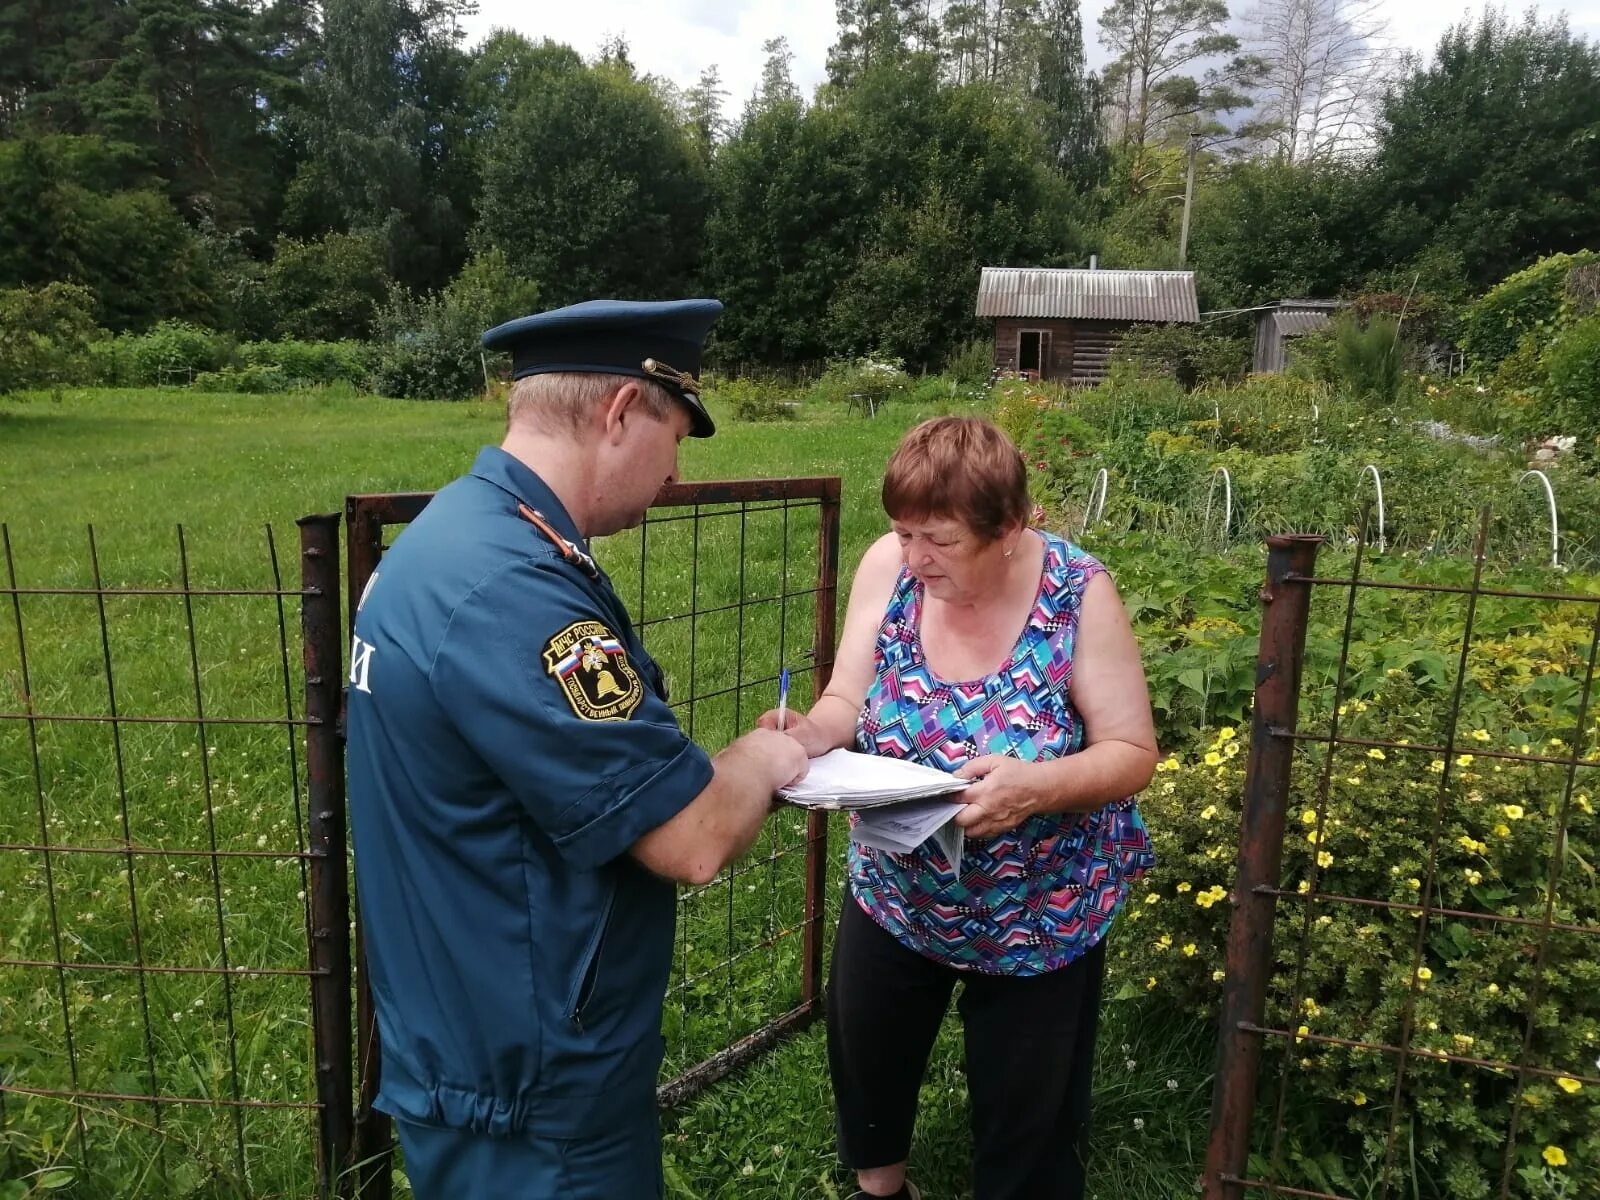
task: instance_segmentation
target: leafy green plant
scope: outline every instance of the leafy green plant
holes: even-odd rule
[[[482,393],[487,383],[480,336],[487,329],[514,316],[525,314],[537,305],[538,287],[512,271],[503,252],[491,251],[476,257],[446,289],[431,296],[419,296],[395,285],[377,321],[378,345],[372,379],[374,389],[384,395],[411,399],[458,400]]]
[[[742,378],[718,382],[710,394],[731,406],[735,420],[753,422],[794,420],[798,414],[798,403],[789,391],[775,384],[755,379]]]
[[[1531,992],[1543,988],[1536,1019],[1536,1065],[1585,1074],[1600,1048],[1600,966],[1576,934],[1551,936],[1543,975],[1522,934],[1433,914],[1417,971],[1410,964],[1419,921],[1415,912],[1340,905],[1281,902],[1267,1024],[1302,1036],[1271,1043],[1263,1061],[1263,1097],[1272,1104],[1281,1074],[1287,1077],[1289,1127],[1302,1135],[1277,1172],[1279,1182],[1321,1188],[1327,1184],[1305,1149],[1309,1144],[1350,1170],[1381,1174],[1394,1078],[1393,1058],[1312,1040],[1319,1035],[1398,1045],[1407,1008],[1413,1009],[1410,1062],[1399,1117],[1412,1142],[1404,1167],[1388,1179],[1430,1197],[1488,1197],[1497,1183],[1514,1078],[1440,1060],[1443,1054],[1515,1062],[1522,1052]],[[1563,774],[1556,768],[1505,766],[1472,755],[1478,745],[1520,750],[1525,734],[1500,722],[1511,715],[1488,694],[1452,763],[1440,825],[1433,824],[1445,762],[1429,753],[1342,747],[1327,774],[1315,754],[1299,761],[1292,786],[1282,886],[1416,905],[1425,893],[1433,906],[1518,917],[1542,913]],[[1216,1012],[1241,809],[1243,758],[1238,726],[1224,725],[1190,751],[1168,757],[1142,802],[1164,870],[1130,909],[1119,952],[1125,989],[1146,991],[1178,1011]],[[1600,1157],[1600,1097],[1570,1076],[1531,1078],[1522,1098],[1517,1166],[1535,1172],[1512,1186],[1514,1197],[1546,1196],[1544,1168],[1559,1161],[1555,1175],[1576,1183]],[[1447,670],[1440,645],[1433,653],[1393,646],[1383,678],[1381,689],[1342,705],[1342,735],[1432,741]],[[1566,663],[1584,656],[1584,633],[1575,627],[1543,652],[1515,648],[1531,636],[1525,631],[1486,647],[1489,655]],[[1600,894],[1580,867],[1558,901],[1559,922],[1591,925],[1600,914]],[[1597,849],[1592,796],[1578,792],[1566,841],[1569,863],[1591,862]],[[1327,728],[1326,708],[1301,718],[1305,728]],[[1297,954],[1302,927],[1309,935],[1303,969]]]
[[[229,366],[214,372],[203,372],[195,377],[192,387],[195,392],[209,393],[273,394],[288,391],[292,385],[291,381],[280,368],[268,365]]]
[[[831,361],[812,389],[812,396],[821,401],[844,405],[857,398],[875,405],[904,394],[911,387],[911,381],[900,361],[865,357],[856,359]]]
[[[1143,373],[1174,378],[1187,385],[1241,378],[1249,368],[1249,346],[1246,339],[1187,325],[1152,325],[1137,325],[1126,333],[1113,354],[1113,362],[1128,365]]]
[[[952,351],[943,368],[943,374],[960,384],[971,387],[986,385],[991,377],[994,367],[994,348],[992,340],[984,338],[975,338],[964,343]]]
[[[1563,331],[1544,353],[1543,362],[1548,380],[1549,411],[1563,427],[1561,431],[1576,436],[1588,446],[1591,452],[1600,450],[1600,315],[1593,315],[1576,322]]]
[[[286,337],[309,340],[368,337],[372,331],[389,282],[381,241],[368,235],[333,233],[312,242],[280,237],[261,283],[264,299],[277,332]]]
[[[1399,392],[1402,366],[1399,321],[1387,315],[1382,314],[1371,317],[1363,326],[1355,316],[1343,316],[1335,321],[1335,368],[1340,382],[1353,396],[1379,406],[1391,405]]]
[[[237,357],[243,366],[276,370],[292,386],[302,387],[343,383],[358,387],[364,385],[371,372],[375,355],[371,346],[361,342],[310,342],[283,340],[274,342],[247,343],[238,347]]]
[[[143,335],[124,335],[117,339],[118,351],[101,361],[117,370],[127,369],[128,375],[115,381],[123,385],[154,386],[187,385],[200,373],[221,369],[231,357],[233,348],[230,339],[186,322],[165,320]]]
[[[1463,319],[1463,346],[1472,362],[1481,369],[1492,369],[1513,353],[1527,334],[1552,335],[1559,324],[1568,275],[1574,268],[1600,262],[1600,253],[1585,251],[1574,254],[1558,254],[1545,257],[1528,267],[1509,276],[1469,307]]]
[[[0,290],[0,394],[27,387],[58,387],[63,384],[86,381],[89,373],[88,346],[104,338],[104,332],[94,323],[94,295],[85,287],[64,283],[52,283],[43,287]]]

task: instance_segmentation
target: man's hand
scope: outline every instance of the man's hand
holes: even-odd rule
[[[764,725],[739,738],[739,743],[744,743],[755,756],[770,768],[771,791],[775,792],[804,778],[809,768],[809,757],[801,741],[785,732],[781,734]]]
[[[807,757],[818,757],[828,752],[833,747],[824,731],[808,715],[789,710],[785,713],[785,722],[782,734],[802,746]],[[757,724],[760,730],[777,731],[778,710],[774,709],[762,714]]]
[[[953,819],[974,838],[990,838],[1014,829],[1036,811],[1038,765],[1001,755],[986,755],[967,762],[955,773],[958,777],[978,781],[959,795],[967,804]]]

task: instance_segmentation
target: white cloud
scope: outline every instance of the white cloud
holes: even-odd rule
[[[590,58],[608,38],[620,35],[627,41],[631,59],[642,72],[660,76],[685,89],[694,85],[705,67],[716,65],[726,92],[725,115],[734,118],[757,87],[763,64],[762,42],[779,35],[787,37],[796,61],[792,64],[796,82],[807,95],[824,77],[827,50],[835,37],[835,0],[588,0],[584,2],[527,4],[512,0],[480,0],[480,13],[465,23],[470,41],[475,42],[495,26],[514,29],[533,39],[546,38],[567,44]]]
[[[476,41],[494,27],[509,27],[535,39],[549,37],[592,57],[604,41],[620,34],[628,43],[632,59],[641,71],[660,76],[685,89],[693,85],[705,67],[716,65],[727,93],[725,116],[736,117],[757,86],[763,62],[762,42],[785,35],[795,56],[793,70],[796,82],[807,96],[826,76],[826,54],[835,37],[835,0],[582,0],[570,3],[547,0],[534,4],[510,0],[480,0],[480,13],[466,23],[470,40]],[[1448,26],[1476,18],[1484,6],[1456,0],[1389,0],[1381,7],[1395,45],[1429,55]],[[1573,32],[1600,39],[1600,0],[1575,0],[1564,6]],[[1097,42],[1100,0],[1089,0],[1082,14],[1090,66],[1102,66],[1109,56]],[[1260,0],[1233,0],[1234,13],[1246,12]],[[1540,12],[1551,15],[1562,9],[1545,3]],[[1512,5],[1512,15],[1520,20],[1521,4]]]

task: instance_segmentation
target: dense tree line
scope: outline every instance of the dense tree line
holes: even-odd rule
[[[1094,18],[1115,59],[1101,76],[1086,70],[1078,0],[841,0],[828,80],[810,97],[795,86],[784,41],[768,42],[760,90],[733,112],[714,64],[686,91],[639,71],[620,41],[587,59],[569,47],[501,31],[470,47],[460,31],[472,0],[13,0],[0,6],[0,290],[67,281],[90,289],[97,324],[118,332],[176,317],[248,338],[380,337],[401,312],[501,293],[553,305],[597,295],[717,294],[730,304],[716,347],[723,359],[775,363],[874,352],[932,366],[969,334],[978,268],[991,264],[1146,266],[1176,266],[1185,174],[1192,155],[1197,174],[1189,252],[1209,306],[1241,306],[1278,296],[1412,285],[1443,295],[1465,295],[1544,254],[1600,244],[1600,50],[1556,22],[1488,15],[1453,29],[1425,61],[1388,52],[1372,5],[1358,0],[1262,0],[1258,9],[1231,15],[1223,0],[1114,0]]]

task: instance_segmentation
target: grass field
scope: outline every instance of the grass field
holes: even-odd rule
[[[303,763],[284,717],[300,711],[298,608],[272,597],[108,597],[27,595],[7,600],[0,643],[0,712],[23,710],[19,615],[35,713],[191,715],[261,721],[231,726],[0,721],[0,845],[150,846],[164,855],[0,853],[0,959],[227,967],[231,974],[158,974],[0,966],[0,1070],[11,1085],[95,1091],[295,1102],[312,1097],[305,979],[266,971],[304,969]],[[297,516],[339,511],[347,493],[432,490],[466,469],[477,447],[499,440],[502,414],[490,405],[423,405],[335,395],[253,398],[146,391],[0,401],[0,511],[19,588],[269,588],[298,586]],[[780,666],[802,667],[814,617],[816,509],[802,507],[655,525],[596,547],[665,667],[695,737],[715,748],[773,702],[771,678]],[[269,1197],[310,1194],[310,1119],[304,1111],[99,1103],[74,1112],[56,1099],[5,1096],[0,1195]],[[688,1065],[797,1002],[800,916],[802,822],[783,814],[736,877],[683,899],[678,964],[667,1012],[670,1071]],[[820,1032],[815,1030],[667,1119],[670,1191],[677,1196],[827,1197],[851,1190],[832,1158],[830,1101]],[[1211,1033],[1122,1002],[1107,1005],[1101,1057],[1095,1194],[1104,1198],[1190,1195],[1204,1136]],[[840,608],[856,558],[884,525],[875,494],[883,463],[901,432],[924,413],[892,405],[873,421],[834,413],[771,426],[724,423],[715,440],[685,444],[687,479],[842,475]],[[929,1198],[967,1196],[965,1101],[957,1026],[949,1024],[929,1070],[914,1169]],[[213,845],[237,858],[184,856]]]

